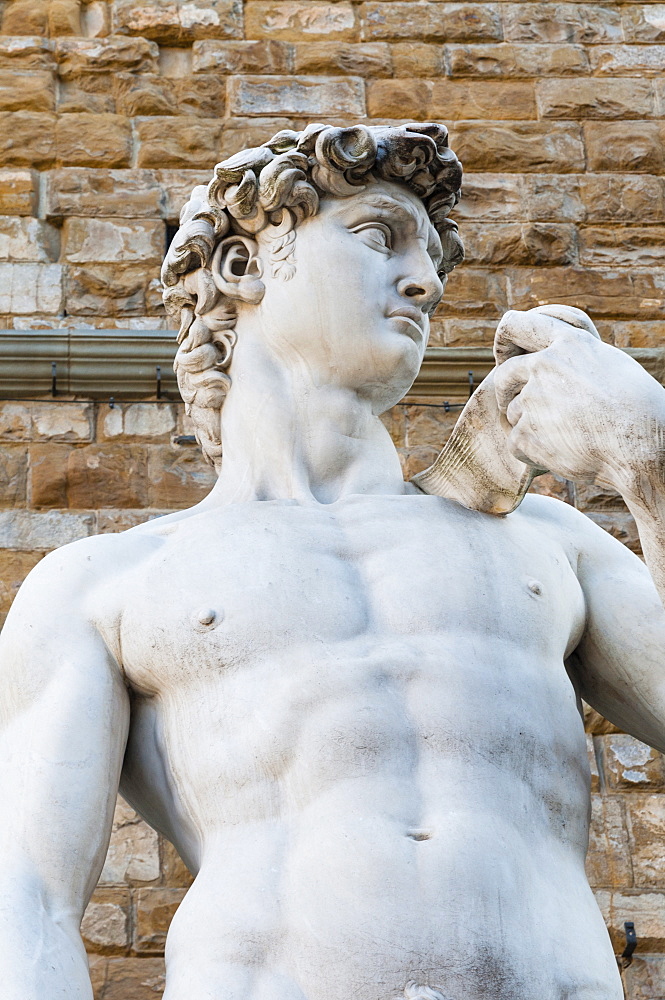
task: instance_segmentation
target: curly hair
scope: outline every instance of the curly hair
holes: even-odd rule
[[[317,213],[321,196],[349,197],[363,190],[365,180],[387,180],[402,183],[421,199],[431,221],[441,237],[443,253],[442,273],[449,273],[464,257],[456,223],[446,217],[459,199],[462,171],[459,161],[448,145],[448,129],[436,123],[413,123],[397,127],[360,125],[344,128],[312,123],[303,131],[282,130],[261,146],[244,150],[217,165],[209,185],[197,186],[181,212],[179,229],[168,250],[161,272],[168,315],[179,324],[178,347],[174,365],[180,391],[206,460],[219,469],[222,455],[221,432],[221,408],[231,383],[228,372],[235,342],[236,303],[219,289],[215,279],[226,237],[244,239],[248,255],[251,251],[250,240],[260,232],[268,239],[271,274],[285,281],[294,276],[296,225]]]

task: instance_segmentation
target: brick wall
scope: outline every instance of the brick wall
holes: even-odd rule
[[[665,344],[665,125],[661,117],[665,103],[665,3],[497,2],[269,0],[115,0],[0,0],[0,327],[157,328],[164,325],[158,277],[167,234],[192,186],[206,180],[214,162],[283,128],[324,121],[437,119],[450,124],[453,145],[466,167],[465,196],[456,213],[468,249],[467,262],[451,276],[446,298],[433,323],[434,346],[488,345],[502,311],[556,299],[588,308],[606,339],[620,346],[649,347]],[[119,530],[155,513],[189,505],[205,494],[213,482],[196,449],[176,440],[188,431],[180,404],[121,405],[73,400],[68,404],[6,402],[0,405],[0,615],[5,615],[19,582],[46,550],[91,532]],[[594,772],[593,835],[588,869],[619,952],[624,920],[634,919],[640,939],[639,955],[625,975],[630,1000],[665,998],[665,771],[660,757],[591,714],[588,721],[590,758]],[[163,941],[168,921],[190,880],[172,848],[120,803],[106,869],[83,924],[98,1000],[153,1000],[161,994]],[[431,462],[451,426],[450,414],[404,404],[386,418],[409,474]],[[572,502],[637,550],[635,526],[616,496],[547,479],[537,486]]]

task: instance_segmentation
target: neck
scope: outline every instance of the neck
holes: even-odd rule
[[[398,456],[387,430],[371,409],[371,402],[350,389],[320,382],[302,360],[285,368],[285,359],[272,357],[258,340],[247,336],[237,339],[231,372],[232,384],[223,406],[222,425],[223,458],[220,478],[213,492],[216,499],[228,502],[255,500],[290,499],[331,503],[349,494],[400,494],[406,491]]]

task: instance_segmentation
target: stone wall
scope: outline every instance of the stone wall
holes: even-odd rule
[[[487,346],[501,312],[555,299],[588,308],[606,339],[620,346],[649,347],[665,344],[665,128],[664,119],[665,3],[443,2],[436,0],[195,0],[89,0],[0,0],[0,327],[28,330],[41,327],[156,328],[164,325],[157,274],[168,234],[191,187],[206,179],[214,162],[285,127],[299,127],[310,121],[437,119],[451,124],[452,143],[466,167],[465,196],[456,213],[468,248],[467,262],[454,273],[433,325],[432,344],[440,346]],[[66,404],[7,402],[0,405],[0,614],[4,615],[25,573],[53,546],[93,532],[119,530],[154,514],[189,505],[205,494],[213,481],[196,448],[177,440],[188,433],[180,404],[150,402],[119,406],[74,400]],[[665,998],[665,770],[659,756],[590,714],[589,748],[594,777],[593,834],[588,869],[619,952],[625,919],[635,920],[640,952],[625,976],[630,1000]],[[98,1000],[152,1000],[161,994],[165,929],[190,880],[172,848],[120,803],[105,872],[83,923]],[[386,417],[409,474],[431,462],[453,420],[441,410],[404,404]],[[549,478],[536,486],[572,502],[637,550],[635,526],[617,497],[587,488],[578,490]],[[579,933],[571,911],[571,935]]]

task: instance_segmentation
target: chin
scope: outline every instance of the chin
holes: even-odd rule
[[[381,346],[367,360],[365,369],[366,376],[358,390],[359,394],[371,400],[373,411],[378,414],[383,412],[399,402],[412,386],[420,370],[424,354],[424,344],[418,346],[411,338],[401,334],[382,339]],[[371,378],[366,377],[370,372]]]

